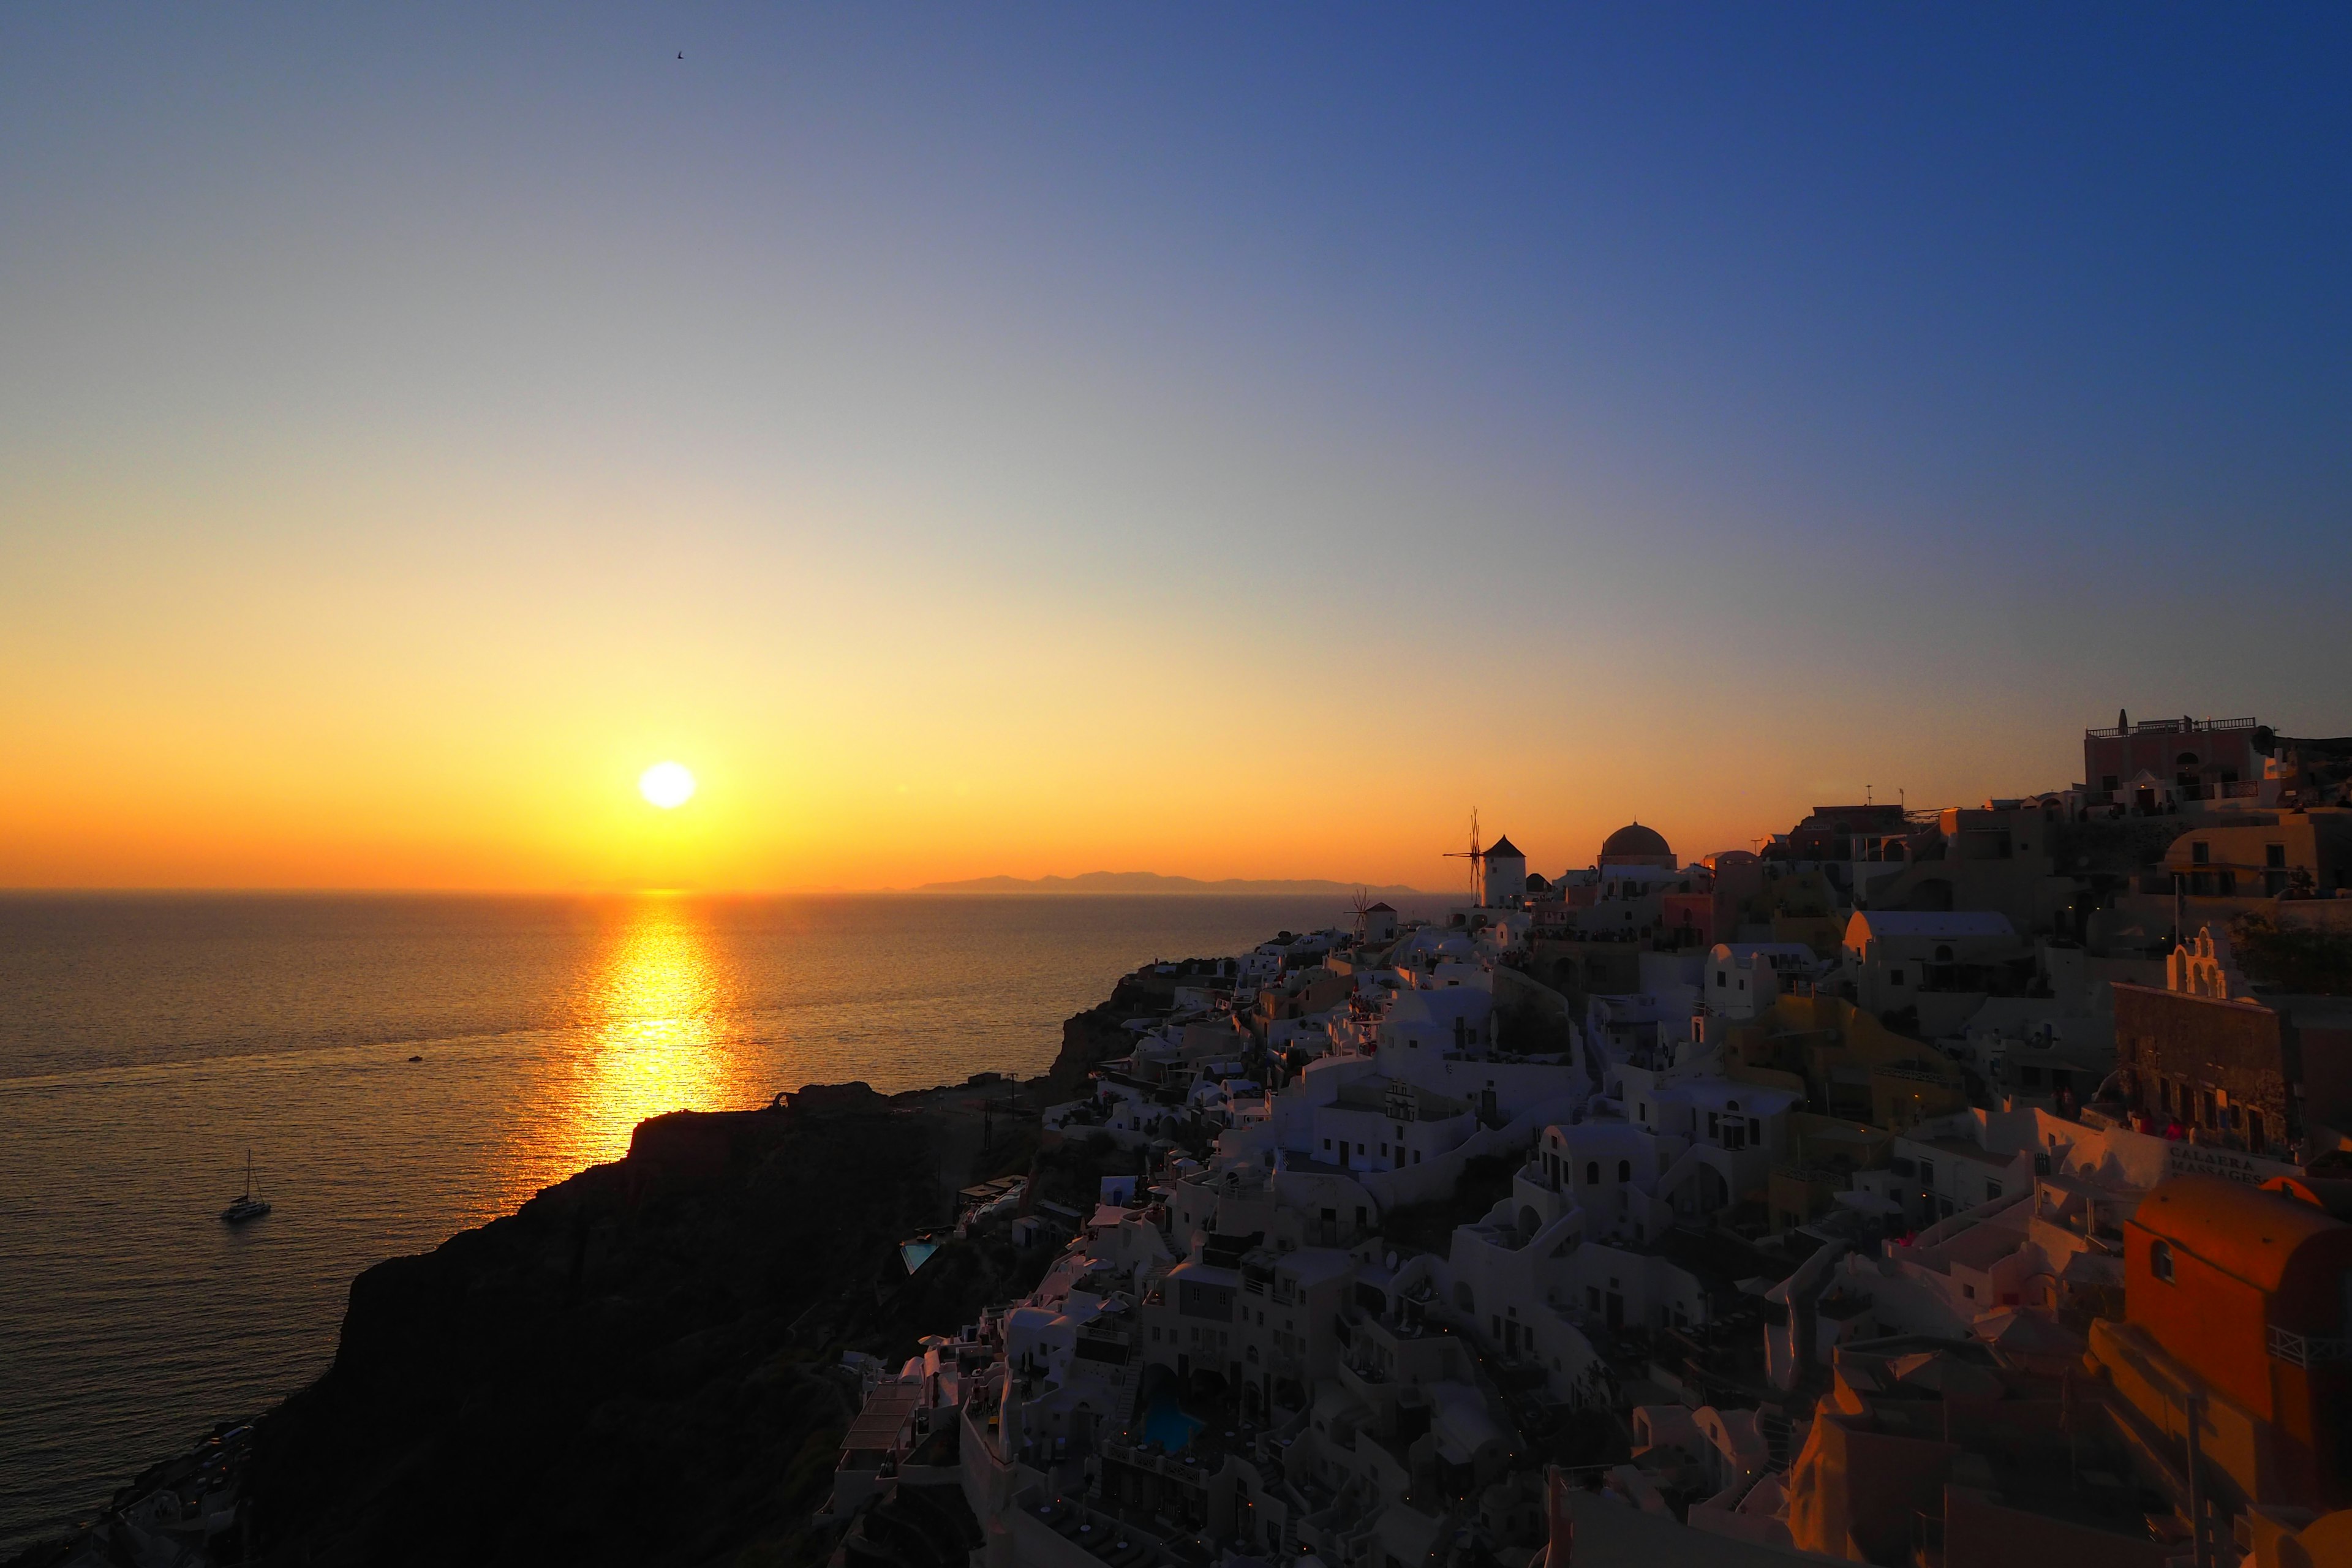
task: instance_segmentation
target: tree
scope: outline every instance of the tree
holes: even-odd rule
[[[2251,914],[2239,917],[2231,926],[2234,955],[2250,979],[2267,986],[2296,994],[2352,994],[2352,933],[2296,926],[2282,927],[2267,915]]]

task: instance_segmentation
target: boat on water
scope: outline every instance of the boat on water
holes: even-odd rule
[[[250,1149],[247,1151],[246,1182],[244,1192],[220,1213],[221,1221],[233,1226],[240,1225],[268,1215],[271,1211],[271,1205],[255,1194],[253,1187]]]

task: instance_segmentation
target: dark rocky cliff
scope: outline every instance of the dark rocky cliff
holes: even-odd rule
[[[841,1352],[864,1350],[897,1365],[924,1335],[974,1321],[981,1308],[1032,1289],[1051,1248],[1016,1255],[1003,1239],[950,1243],[909,1279],[896,1244],[952,1217],[954,1189],[982,1177],[1029,1170],[1041,1195],[1084,1206],[1105,1171],[1131,1169],[1132,1157],[1076,1146],[1040,1153],[1034,1113],[1042,1103],[1083,1091],[1089,1068],[1131,1046],[1120,1022],[1169,1005],[1170,984],[1148,974],[1124,980],[1108,1003],[1069,1019],[1051,1074],[1018,1086],[987,1074],[964,1088],[882,1098],[860,1084],[804,1089],[784,1108],[742,1112],[678,1112],[640,1124],[625,1159],[580,1173],[499,1219],[421,1255],[384,1261],[353,1282],[334,1363],[318,1382],[257,1420],[243,1477],[248,1505],[243,1527],[214,1542],[215,1559],[284,1564],[783,1564],[818,1561],[834,1542],[811,1531],[855,1404]],[[109,1551],[100,1532],[30,1548],[11,1568]],[[911,1547],[890,1561],[912,1568],[930,1560]]]
[[[1133,1048],[1135,1039],[1120,1027],[1128,1018],[1167,1012],[1173,1001],[1174,980],[1144,971],[1122,978],[1108,1000],[1065,1021],[1062,1047],[1046,1078],[1054,1093],[1066,1097],[1084,1093],[1089,1070],[1105,1059],[1123,1056]]]
[[[845,1346],[905,1356],[919,1332],[967,1321],[982,1301],[1013,1284],[999,1260],[971,1247],[953,1247],[909,1280],[894,1244],[942,1216],[941,1148],[941,1118],[858,1091],[811,1097],[791,1110],[667,1116],[641,1125],[625,1161],[582,1173],[505,1217],[424,1255],[379,1264],[356,1281],[331,1372],[259,1422],[249,1479],[255,1556],[273,1563],[789,1562],[806,1556],[806,1517],[823,1498],[851,1401],[835,1365]]]

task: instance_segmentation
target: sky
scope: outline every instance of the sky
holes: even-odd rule
[[[1693,857],[1784,830],[1815,802],[1969,803],[2074,782],[2084,726],[2155,714],[2254,715],[2293,734],[2351,732],[2352,12],[2338,6],[1745,5],[1717,6],[15,6],[0,12],[0,887],[813,888],[1112,869],[1453,886],[1470,811],[1555,871],[1635,817]],[[688,806],[651,808],[635,780],[672,758],[700,781]]]

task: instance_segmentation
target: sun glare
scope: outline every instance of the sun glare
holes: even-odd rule
[[[641,776],[638,787],[645,799],[656,806],[667,810],[682,805],[695,795],[697,786],[694,777],[685,766],[674,761],[664,761],[650,767]]]

